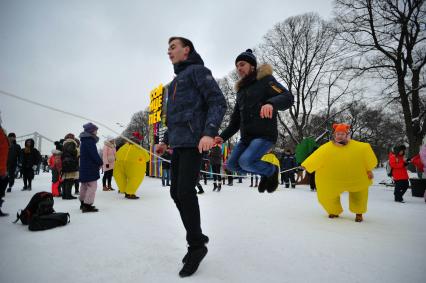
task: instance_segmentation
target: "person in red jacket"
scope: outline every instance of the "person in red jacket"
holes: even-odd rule
[[[9,142],[4,130],[1,126],[1,117],[0,119],[0,216],[6,216],[9,214],[1,212],[2,203],[4,202],[3,197],[5,196],[5,192],[8,184],[7,165],[8,154],[9,148]]]
[[[393,151],[389,155],[389,164],[392,170],[392,177],[395,183],[395,192],[394,190],[395,202],[404,203],[403,196],[407,190],[409,186],[409,178],[408,173],[406,167],[409,162],[404,158],[406,148],[403,144],[395,147]]]

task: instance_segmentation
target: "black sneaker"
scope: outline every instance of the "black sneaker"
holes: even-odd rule
[[[202,246],[200,247],[189,247],[188,250],[188,256],[186,261],[184,265],[180,271],[179,274],[180,277],[186,277],[190,276],[196,272],[201,262],[206,255],[208,251],[207,247],[206,246]]]
[[[267,183],[268,178],[264,176],[262,176],[259,183],[258,189],[259,193],[264,193],[266,189]]]
[[[279,183],[278,179],[279,171],[279,167],[275,166],[275,172],[269,177],[267,179],[266,189],[268,193],[273,193],[277,188]]]
[[[189,249],[188,247],[188,251],[187,253],[182,259],[182,263],[185,263],[187,261],[189,253]],[[205,245],[209,243],[209,240],[208,236],[204,235],[203,234],[204,242]]]

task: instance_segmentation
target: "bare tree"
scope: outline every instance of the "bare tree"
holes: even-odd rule
[[[275,25],[273,29],[264,36],[264,43],[260,46],[262,60],[272,65],[279,80],[283,82],[293,94],[295,98],[295,104],[286,115],[279,114],[279,123],[285,130],[295,144],[299,143],[303,138],[311,134],[306,130],[312,129],[310,123],[311,115],[321,108],[328,112],[325,120],[330,120],[330,109],[337,103],[353,91],[351,86],[352,80],[347,78],[346,71],[340,65],[347,49],[343,44],[337,45],[335,29],[332,24],[323,20],[316,14],[309,13],[289,18]],[[327,128],[325,123],[321,128]],[[279,137],[284,137],[282,132]]]
[[[149,109],[145,109],[134,114],[133,115],[130,122],[127,127],[123,132],[123,135],[130,138],[133,132],[138,132],[142,134],[144,138],[142,142],[143,147],[148,149],[150,144],[149,137]],[[119,139],[117,142],[118,145],[125,143],[123,139]]]
[[[409,145],[409,154],[417,153],[426,132],[424,94],[426,85],[425,81],[426,47],[426,7],[424,0],[336,0],[335,5],[336,21],[338,25],[338,33],[341,39],[352,46],[354,58],[352,68],[358,71],[360,75],[367,74],[374,75],[384,84],[382,91],[386,94],[388,103],[395,102],[399,103],[403,113],[405,130]]]

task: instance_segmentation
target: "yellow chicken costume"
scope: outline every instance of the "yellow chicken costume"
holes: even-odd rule
[[[118,187],[120,193],[125,193],[125,197],[131,199],[135,199],[140,198],[135,195],[138,188],[142,182],[146,173],[146,163],[149,159],[149,154],[144,150],[133,144],[127,143],[117,151],[116,156],[116,160],[113,175]]]
[[[336,140],[336,133],[343,132],[347,135],[349,130],[349,126],[345,124],[334,124],[333,127],[335,131],[335,140],[322,145],[301,164],[309,173],[316,172],[315,179],[317,186],[317,194],[319,202],[327,212],[330,218],[338,217],[343,211],[340,200],[340,194],[345,191],[349,191],[349,205],[350,211],[357,214],[356,222],[361,222],[363,213],[367,212],[368,188],[372,183],[372,175],[371,170],[377,166],[377,159],[370,145],[366,143],[346,139],[343,143]]]

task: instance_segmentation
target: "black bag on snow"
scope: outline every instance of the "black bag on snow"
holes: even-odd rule
[[[29,225],[29,230],[34,231],[40,231],[54,228],[59,226],[63,226],[70,222],[70,217],[69,213],[51,213],[53,214],[44,215],[38,216],[40,215],[36,215],[30,220]]]
[[[54,213],[53,204],[54,204],[53,195],[48,192],[39,192],[34,194],[30,201],[23,211],[17,213],[17,218],[13,223],[17,223],[20,219],[23,225],[28,225],[31,219],[36,215],[40,216]]]

